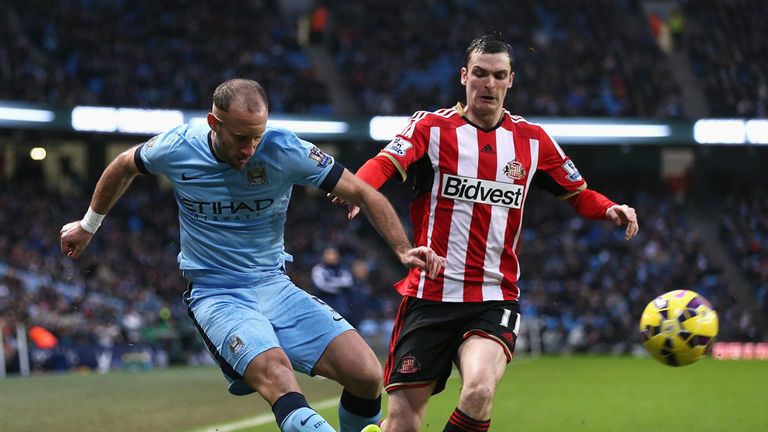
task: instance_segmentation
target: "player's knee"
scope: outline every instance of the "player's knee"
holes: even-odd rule
[[[381,392],[383,385],[383,371],[381,365],[375,357],[373,361],[365,361],[360,367],[357,381],[362,391],[363,389],[368,397],[377,397]]]
[[[264,387],[274,388],[279,391],[282,390],[291,390],[294,386],[292,385],[295,379],[290,362],[286,356],[279,350],[269,350],[257,356],[248,364],[245,375],[245,379],[248,384],[261,393]]]
[[[383,369],[381,364],[376,357],[373,360],[369,361],[366,370],[367,380],[371,383],[377,386],[381,387],[383,382]]]
[[[416,416],[410,416],[412,417],[405,418],[399,423],[398,427],[391,429],[396,431],[411,432],[418,432],[420,428],[421,423],[421,419]]]
[[[464,405],[472,407],[475,409],[480,409],[491,405],[494,395],[494,389],[486,384],[482,383],[465,383],[461,392],[461,400]]]
[[[405,415],[402,413],[393,413],[391,409],[382,423],[382,430],[386,431],[407,432],[419,432],[421,423],[422,421],[420,417],[415,415]]]
[[[367,385],[380,387],[382,385],[383,375],[383,371],[381,363],[372,350],[368,349],[368,350],[360,352],[358,357],[354,360],[355,367],[359,380],[367,384]]]

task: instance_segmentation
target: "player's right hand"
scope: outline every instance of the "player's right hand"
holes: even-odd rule
[[[639,226],[635,209],[626,205],[614,205],[606,210],[606,216],[618,226],[626,224],[627,226],[625,233],[625,240],[629,241],[631,239],[639,232]]]
[[[60,233],[60,240],[61,252],[67,256],[74,259],[79,257],[82,252],[92,239],[93,235],[80,226],[80,221],[75,221],[67,224],[62,227]]]
[[[438,255],[430,248],[425,246],[421,246],[407,250],[401,257],[401,261],[406,267],[411,268],[417,267],[427,271],[427,275],[430,279],[434,279],[439,273],[445,262],[445,258]]]

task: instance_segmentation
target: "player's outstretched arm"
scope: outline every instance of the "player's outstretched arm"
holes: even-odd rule
[[[351,221],[358,215],[360,211],[359,207],[346,201],[341,198],[330,193],[329,192],[326,196],[333,204],[342,205],[348,206],[348,212],[347,219]]]
[[[444,258],[439,256],[430,248],[424,246],[413,248],[395,211],[386,197],[366,183],[345,169],[344,173],[334,189],[332,194],[351,204],[359,207],[366,215],[373,225],[399,257],[402,263],[409,268],[416,267],[427,270],[428,276],[434,279],[444,263]]]
[[[392,160],[388,157],[380,154],[375,157],[370,159],[359,169],[355,175],[377,190],[394,174],[397,170]],[[328,197],[333,204],[346,205],[349,207],[348,220],[352,220],[359,214],[360,208],[338,197],[328,194]]]
[[[139,172],[134,161],[134,155],[138,147],[134,147],[118,155],[106,168],[96,185],[88,211],[82,220],[70,222],[62,227],[60,233],[60,240],[61,252],[71,258],[78,258],[90,242],[104,217],[118,199],[128,187]]]
[[[595,220],[613,220],[618,226],[626,224],[625,240],[629,240],[637,234],[639,227],[635,210],[631,207],[617,204],[600,193],[591,189],[585,189],[565,198],[570,205],[584,218]]]

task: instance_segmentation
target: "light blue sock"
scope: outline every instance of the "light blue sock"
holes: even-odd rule
[[[295,410],[288,415],[282,423],[280,427],[282,432],[336,432],[324,418],[313,409],[306,407],[302,407]]]
[[[377,424],[381,419],[381,410],[375,415],[371,417],[365,417],[353,414],[346,409],[340,404],[338,409],[340,426],[339,428],[339,432],[360,432],[365,427],[372,424]]]

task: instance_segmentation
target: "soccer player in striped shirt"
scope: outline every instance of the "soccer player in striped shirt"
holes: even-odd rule
[[[415,112],[407,126],[379,154],[365,163],[356,174],[377,189],[391,177],[410,182],[415,193],[410,208],[415,244],[428,246],[447,259],[443,271],[433,280],[422,269],[414,269],[395,287],[404,296],[398,311],[384,375],[385,387],[389,395],[388,414],[381,427],[388,432],[418,431],[430,396],[443,390],[453,362],[457,363],[463,382],[459,403],[443,431],[488,431],[494,392],[513,353],[520,322],[518,280],[521,273],[517,256],[525,200],[532,187],[544,189],[567,201],[583,217],[626,225],[625,240],[631,239],[639,229],[634,208],[616,204],[596,191],[588,189],[585,180],[558,144],[540,127],[506,111],[502,105],[515,76],[512,47],[497,34],[486,34],[474,40],[468,47],[459,79],[466,88],[466,103],[432,112]],[[353,206],[348,217],[353,218],[357,211]]]
[[[312,185],[363,205],[372,222],[407,267],[420,266],[434,277],[443,261],[427,247],[412,248],[400,222],[386,198],[346,170],[337,160],[289,131],[267,126],[268,106],[264,90],[255,80],[233,79],[222,84],[214,91],[212,112],[207,115],[207,126],[180,125],[122,153],[107,167],[96,186],[88,212],[82,220],[69,223],[61,229],[61,252],[74,259],[78,257],[89,243],[105,215],[138,174],[163,175],[173,183],[179,212],[181,248],[178,258],[180,268],[190,283],[184,298],[190,316],[229,383],[229,391],[237,396],[257,392],[271,405],[281,432],[334,432],[333,428],[307,404],[292,369],[311,375],[320,375],[336,380],[344,387],[339,407],[340,431],[376,430],[380,415],[381,365],[373,352],[347,321],[328,305],[297,287],[285,274],[285,263],[291,259],[284,249],[284,225],[293,184]]]

